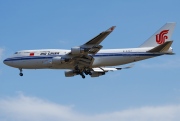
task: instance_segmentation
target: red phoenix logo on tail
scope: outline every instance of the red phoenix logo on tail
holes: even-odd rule
[[[168,36],[165,35],[167,34],[169,30],[164,30],[162,31],[158,34],[156,36],[156,42],[159,44],[163,44],[165,41],[165,39],[168,39]]]

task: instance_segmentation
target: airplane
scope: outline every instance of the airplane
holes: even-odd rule
[[[114,71],[133,67],[132,66],[124,67],[125,68],[119,67],[113,67],[117,66],[130,63],[163,55],[174,55],[173,50],[171,46],[173,42],[171,38],[173,32],[176,24],[175,22],[169,22],[164,25],[140,46],[136,48],[112,49],[102,49],[103,46],[99,44],[115,29],[115,25],[106,30],[87,42],[79,46],[72,47],[70,50],[60,49],[50,49],[28,50],[23,50],[15,52],[13,55],[5,59],[3,63],[9,66],[20,69],[19,76],[23,76],[22,70],[25,69],[66,69],[65,73],[65,77],[72,77],[79,74],[83,78],[85,78],[85,75],[89,75],[92,77],[98,77],[104,75],[110,71]]]

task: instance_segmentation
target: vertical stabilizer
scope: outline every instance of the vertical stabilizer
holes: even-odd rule
[[[165,42],[170,41],[171,41],[171,37],[176,24],[175,22],[170,22],[172,23],[167,23],[162,27],[147,40],[139,47],[155,47],[165,43]]]

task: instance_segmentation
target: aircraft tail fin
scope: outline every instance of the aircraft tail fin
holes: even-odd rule
[[[143,47],[141,48],[145,47],[155,47],[163,44],[168,41],[171,41],[171,37],[174,30],[176,23],[174,22],[170,22],[172,23],[167,23],[163,26],[148,39],[139,47]]]

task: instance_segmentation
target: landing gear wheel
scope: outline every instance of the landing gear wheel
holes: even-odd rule
[[[82,76],[83,80],[85,77],[83,74]]]
[[[86,75],[92,75],[91,71],[89,69],[85,69],[84,72]]]
[[[83,79],[85,78],[85,76],[82,71],[80,74]]]
[[[87,75],[88,75],[88,72],[87,71],[83,72]]]
[[[23,76],[23,73],[19,73],[20,76]]]
[[[19,75],[22,76],[23,76],[22,69],[23,68],[19,68],[20,72]]]

